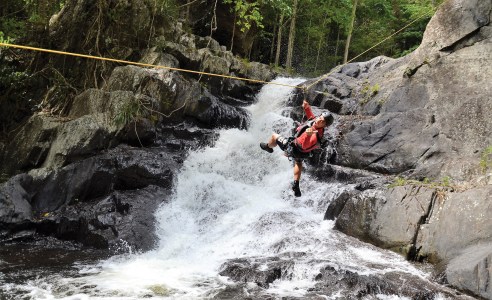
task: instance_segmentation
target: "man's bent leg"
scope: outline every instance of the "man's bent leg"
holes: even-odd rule
[[[268,145],[271,148],[273,148],[277,146],[277,140],[279,136],[278,134],[274,133],[273,133],[269,140]]]
[[[299,185],[299,181],[301,176],[302,170],[302,161],[297,161],[296,159],[294,166],[294,181],[292,186],[292,190],[293,190],[296,197],[300,197],[301,195],[301,193]]]
[[[294,180],[296,181],[300,181],[302,170],[302,161],[297,161],[296,159],[294,166]]]
[[[268,142],[269,143],[260,143],[260,147],[261,149],[266,151],[270,153],[273,153],[273,149],[276,145],[277,147],[276,139],[277,139],[279,135],[274,133],[270,138]]]

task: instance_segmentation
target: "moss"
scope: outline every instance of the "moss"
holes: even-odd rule
[[[400,177],[395,178],[393,183],[390,184],[386,187],[390,188],[393,188],[399,186],[422,186],[430,188],[454,188],[453,181],[452,183],[452,178],[449,176],[445,176],[438,180],[432,180],[428,178],[427,177],[420,181],[418,180],[408,179]]]
[[[488,147],[482,151],[482,153],[479,165],[483,173],[487,172],[488,169],[492,168],[492,146],[490,146]]]
[[[380,87],[381,86],[377,83],[371,86],[371,85],[368,80],[365,80],[363,84],[362,83],[362,88],[360,89],[359,94],[361,95],[361,99],[359,101],[360,105],[364,105],[369,102],[370,99],[379,93]]]

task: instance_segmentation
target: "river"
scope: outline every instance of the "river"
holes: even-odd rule
[[[269,295],[273,298],[290,297],[301,299],[312,291],[321,268],[329,266],[337,270],[345,270],[361,276],[397,272],[427,282],[432,275],[424,267],[412,264],[397,254],[360,242],[333,229],[334,222],[323,220],[325,210],[332,199],[351,186],[321,182],[304,172],[301,182],[302,197],[295,198],[290,189],[293,173],[292,164],[277,147],[272,155],[259,149],[259,141],[266,141],[273,130],[288,136],[294,124],[284,104],[293,91],[287,87],[266,85],[258,95],[257,103],[247,108],[251,113],[251,123],[248,130],[229,129],[220,131],[220,135],[214,146],[190,153],[176,181],[173,200],[164,204],[156,212],[159,241],[155,250],[144,253],[128,253],[107,257],[107,252],[71,249],[42,251],[13,246],[3,248],[0,264],[1,299],[206,299],[214,297],[227,286],[234,285],[230,278],[219,274],[231,260],[243,258],[252,261],[265,261],[256,268],[268,270],[269,258],[284,259],[288,256],[290,261],[289,276],[275,280],[261,291],[261,295]],[[374,292],[370,299],[410,299],[401,296]],[[331,294],[319,295],[321,299],[345,299],[346,291],[340,290]],[[299,84],[303,80],[282,78],[278,82],[292,85]],[[245,284],[242,289],[256,291],[254,284]],[[442,295],[436,293],[434,299],[447,299]],[[24,260],[20,259],[19,253],[24,253]]]

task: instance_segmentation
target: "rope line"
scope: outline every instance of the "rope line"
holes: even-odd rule
[[[238,77],[234,76],[203,72],[186,69],[177,68],[159,65],[149,64],[129,61],[98,56],[89,55],[71,52],[61,51],[35,47],[19,45],[15,44],[11,44],[0,42],[0,47],[8,47],[21,49],[56,54],[99,60],[104,61],[108,61],[118,63],[143,67],[148,67],[160,69],[165,69],[182,72],[204,75],[226,78],[265,84],[269,84],[288,87],[294,88],[298,88],[300,87],[291,85],[274,82],[269,82],[261,80]]]
[[[336,66],[328,73],[322,76],[313,83],[308,86],[296,86],[274,82],[269,82],[261,80],[211,73],[171,67],[130,61],[83,54],[78,53],[54,50],[42,48],[28,46],[6,43],[0,42],[0,47],[7,47],[56,54],[63,55],[106,61],[130,65],[160,69],[165,69],[174,71],[190,73],[202,75],[212,76],[238,80],[266,84],[302,89],[305,93],[315,85],[328,77],[343,67],[381,44],[410,26],[422,18],[434,13],[433,11],[423,14],[414,20],[395,32],[353,58],[341,65]]]

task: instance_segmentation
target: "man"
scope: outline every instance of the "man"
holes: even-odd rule
[[[292,189],[296,197],[301,197],[301,192],[299,186],[299,182],[302,170],[302,161],[310,156],[310,152],[319,148],[324,132],[324,128],[332,124],[334,120],[333,116],[330,113],[326,112],[317,117],[314,115],[308,102],[304,100],[302,105],[308,120],[311,121],[303,125],[299,126],[296,130],[294,137],[288,138],[283,137],[275,133],[274,132],[268,142],[269,143],[260,143],[260,148],[272,154],[274,147],[278,145],[285,152],[286,156],[293,158],[295,162],[294,167],[294,181],[292,185]]]

